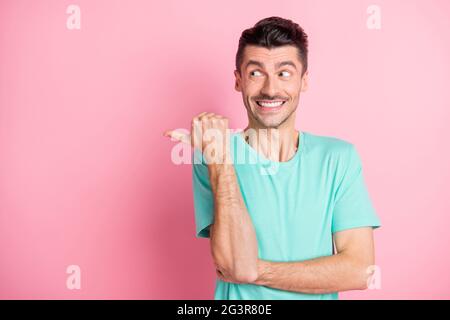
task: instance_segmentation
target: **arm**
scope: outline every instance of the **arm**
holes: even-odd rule
[[[217,273],[220,278],[225,277],[235,282],[249,283],[254,281],[257,277],[258,255],[257,241],[255,231],[241,194],[237,179],[228,148],[224,148],[226,140],[216,144],[226,137],[228,126],[228,119],[213,113],[203,112],[192,119],[191,135],[171,130],[165,131],[164,135],[169,136],[179,141],[189,144],[194,147],[201,146],[200,150],[205,150],[205,160],[207,160],[209,177],[214,200],[214,223],[210,225],[210,240],[212,256],[217,269]],[[214,156],[207,151],[212,148]],[[215,138],[211,141],[209,133]]]
[[[241,194],[235,173],[233,164],[214,164],[208,166],[209,175],[214,196],[214,224],[210,226],[211,248],[212,255],[219,275],[239,283],[247,283],[255,281],[258,274],[258,250],[256,237],[254,228]]]
[[[374,255],[373,232],[371,227],[363,227],[341,231],[334,234],[337,252],[335,255],[297,262],[274,262],[258,260],[258,277],[254,283],[255,284],[267,286],[284,290],[317,294],[359,289],[362,290],[367,288],[368,279],[370,275],[368,272],[368,267],[374,264]]]

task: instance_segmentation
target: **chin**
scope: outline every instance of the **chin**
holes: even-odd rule
[[[284,121],[284,119],[271,121],[260,119],[262,118],[257,117],[256,119],[257,119],[261,126],[262,126],[265,128],[278,128]]]

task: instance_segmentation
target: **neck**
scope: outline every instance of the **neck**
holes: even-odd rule
[[[279,162],[283,162],[288,161],[294,157],[300,142],[299,139],[299,131],[295,129],[293,121],[287,121],[276,128],[269,128],[251,124],[249,123],[242,134],[248,144],[269,160]]]

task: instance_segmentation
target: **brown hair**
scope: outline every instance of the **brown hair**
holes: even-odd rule
[[[276,47],[287,45],[292,45],[298,48],[298,57],[302,65],[302,76],[307,71],[308,40],[307,35],[299,25],[290,20],[279,17],[273,16],[258,21],[252,28],[244,30],[241,35],[235,61],[236,65],[236,70],[240,71],[243,58],[243,53],[246,45],[255,45],[264,47],[269,49]]]

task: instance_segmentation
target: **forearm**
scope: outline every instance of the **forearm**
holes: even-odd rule
[[[220,271],[227,277],[231,277],[240,282],[251,282],[256,279],[257,273],[258,250],[256,236],[253,224],[249,215],[242,197],[234,169],[233,164],[209,165],[208,168],[212,189],[214,196],[214,223],[211,234],[211,247],[213,259]]]
[[[273,262],[261,260],[258,261],[258,276],[254,284],[262,285],[283,290],[314,294],[329,293],[350,290],[362,290],[367,288],[367,282],[369,275],[367,271],[370,264],[359,261],[344,253],[304,261],[292,262]]]

